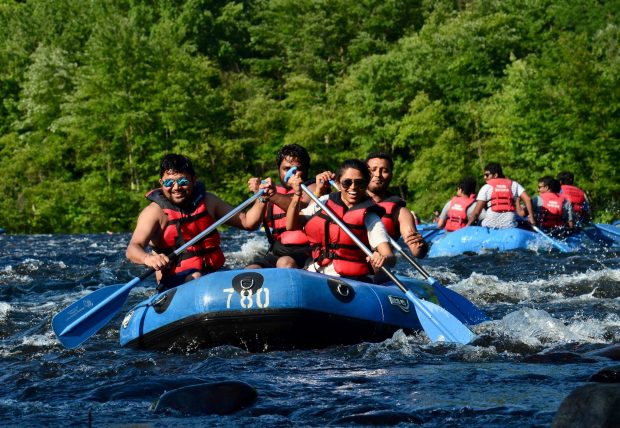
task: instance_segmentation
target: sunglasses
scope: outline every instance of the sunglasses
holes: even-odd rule
[[[183,177],[175,180],[173,179],[168,179],[162,180],[162,185],[167,188],[172,188],[175,182],[176,182],[179,187],[184,187],[189,186],[190,182],[187,178]]]
[[[483,175],[484,178],[485,176],[485,178],[490,176],[493,175],[489,172],[485,172]]]
[[[340,182],[341,186],[343,189],[347,189],[353,186],[357,188],[361,188],[366,186],[367,183],[365,179],[345,179]]]

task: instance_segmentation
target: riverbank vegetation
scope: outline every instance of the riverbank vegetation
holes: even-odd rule
[[[194,0],[32,0],[26,1],[0,0],[0,168],[2,225],[7,231],[28,233],[130,231],[148,190],[158,185],[158,163],[163,153],[178,152],[191,156],[206,187],[235,205],[249,197],[245,183],[250,176],[276,176],[275,155],[282,144],[302,143],[312,155],[312,172],[335,168],[341,160],[379,150],[391,153],[396,160],[394,187],[424,219],[451,197],[461,176],[472,175],[482,184],[482,166],[489,161],[500,161],[507,176],[519,181],[534,195],[538,177],[570,169],[591,198],[599,222],[619,218],[620,184],[620,34],[618,1],[555,0],[256,0],[242,1]]]

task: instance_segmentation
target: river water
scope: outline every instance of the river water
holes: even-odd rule
[[[423,334],[407,336],[400,332],[382,343],[367,343],[316,350],[252,354],[233,347],[222,347],[183,354],[125,349],[118,345],[118,330],[124,311],[153,293],[155,281],[150,277],[133,290],[126,306],[105,328],[76,350],[63,349],[50,328],[51,317],[72,302],[102,286],[127,282],[142,271],[123,259],[129,234],[93,235],[0,235],[0,426],[8,426],[166,426],[332,426],[397,425],[496,427],[549,426],[562,400],[591,375],[614,362],[595,355],[597,350],[620,342],[620,254],[605,248],[571,254],[528,251],[422,260],[422,264],[435,277],[485,310],[493,320],[472,328],[480,336],[473,344],[462,346],[429,343]],[[256,404],[232,415],[192,417],[171,413],[154,413],[149,407],[165,391],[193,383],[242,380],[258,390]],[[224,232],[224,246],[230,268],[240,268],[267,244],[261,233]],[[418,276],[402,259],[394,270],[401,275]]]

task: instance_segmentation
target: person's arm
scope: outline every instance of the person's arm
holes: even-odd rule
[[[571,203],[567,200],[564,200],[563,207],[563,218],[565,221],[569,229],[573,229],[575,225],[575,213]]]
[[[136,226],[126,250],[126,257],[132,262],[136,264],[141,264],[156,270],[161,270],[169,264],[170,260],[165,254],[159,254],[154,252],[149,254],[146,249],[150,242],[159,238],[158,234],[161,228],[160,222],[162,211],[156,203],[152,203],[143,209],[138,218]]]
[[[378,215],[373,213],[368,213],[364,219],[366,228],[368,232],[368,237],[370,248],[373,253],[371,257],[367,257],[366,259],[371,265],[376,273],[379,272],[382,266],[390,267],[396,265],[396,258],[393,253],[389,241],[389,236],[386,229]]]
[[[444,206],[439,216],[439,218],[437,224],[437,228],[441,229],[444,228],[448,218],[448,212],[450,208],[450,201],[448,201]]]
[[[265,189],[265,195],[266,199],[258,198],[252,206],[247,212],[240,212],[225,223],[243,230],[256,230],[260,225],[264,217],[267,203],[266,202],[273,194],[273,187],[270,177],[263,183],[259,184],[259,189]],[[235,208],[212,193],[206,191],[206,204],[210,212],[216,221],[224,216]]]
[[[517,199],[517,203],[519,203],[519,199],[523,201],[526,205],[527,213],[528,220],[530,224],[535,226],[536,224],[535,218],[534,215],[534,210],[531,197],[528,195],[526,191],[522,191]]]
[[[421,234],[417,230],[415,223],[415,220],[411,212],[406,207],[400,207],[398,215],[399,230],[404,241],[409,248],[413,256],[417,258],[422,258],[428,253],[428,246]]]
[[[293,189],[293,195],[287,208],[286,221],[286,230],[300,230],[303,226],[303,222],[299,212],[301,199],[303,192],[301,188],[302,180],[301,173],[297,173],[291,177],[288,182],[289,186]]]
[[[477,200],[476,205],[474,210],[466,225],[467,226],[469,226],[473,224],[478,218],[486,205],[486,201],[482,200]]]

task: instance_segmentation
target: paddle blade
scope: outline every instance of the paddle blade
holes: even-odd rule
[[[134,283],[138,282],[140,278],[136,278],[127,284],[118,284],[101,288],[78,300],[53,317],[52,322],[52,327],[56,335],[63,346],[70,349],[77,347],[106,325],[123,306]]]
[[[429,276],[426,281],[432,286],[439,301],[440,305],[462,322],[470,325],[474,325],[489,320],[487,315],[466,298],[439,283],[439,281]]]
[[[475,338],[475,334],[469,330],[466,326],[453,315],[441,307],[433,303],[418,299],[411,290],[407,290],[406,295],[416,308],[416,313],[423,329],[432,342],[446,342],[464,344],[468,344]]]

